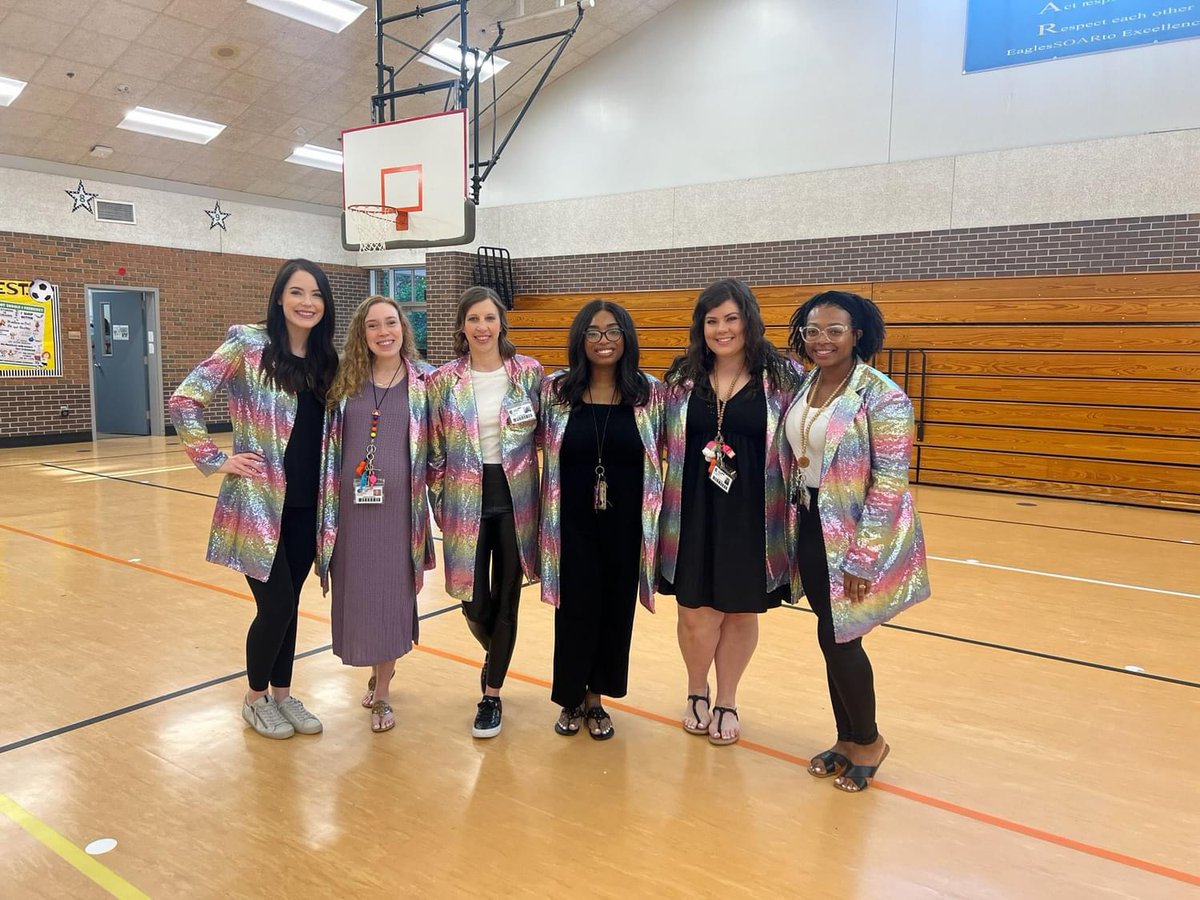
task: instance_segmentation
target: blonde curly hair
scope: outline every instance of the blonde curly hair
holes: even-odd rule
[[[370,379],[374,355],[369,349],[366,338],[365,321],[370,309],[378,304],[388,304],[393,308],[401,322],[403,334],[401,352],[402,357],[410,363],[419,360],[411,322],[398,302],[391,298],[373,294],[365,299],[354,312],[350,322],[338,370],[327,396],[328,405],[332,407],[345,398],[356,395]]]

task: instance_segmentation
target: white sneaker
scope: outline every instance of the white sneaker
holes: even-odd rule
[[[258,734],[271,739],[285,739],[290,738],[295,734],[295,729],[283,716],[279,707],[270,696],[263,696],[251,704],[244,698],[242,712],[243,718],[247,724],[254,728]]]
[[[310,735],[322,732],[323,726],[320,720],[305,708],[302,702],[294,696],[290,695],[282,701],[276,704],[282,716],[293,728],[296,733]]]

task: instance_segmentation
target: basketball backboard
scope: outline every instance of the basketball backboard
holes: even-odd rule
[[[391,249],[469,244],[474,238],[474,205],[467,197],[467,114],[465,109],[342,131],[344,213],[342,218],[343,246],[348,250]],[[376,224],[385,219],[386,235]]]

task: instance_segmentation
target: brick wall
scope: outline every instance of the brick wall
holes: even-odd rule
[[[1200,268],[1200,214],[1178,215],[993,227],[585,255],[513,259],[517,292],[654,290],[697,287],[721,277],[739,277],[753,284],[1054,275],[1195,270]]]
[[[189,370],[218,346],[230,324],[261,321],[275,273],[283,260],[117,243],[0,232],[0,277],[18,279],[39,276],[59,285],[63,377],[48,379],[0,379],[0,444],[35,443],[89,436],[91,417],[84,285],[93,284],[154,288],[159,291],[159,348],[163,373],[163,403]],[[352,311],[368,292],[366,271],[346,266],[324,266],[334,289],[338,347]],[[215,423],[229,420],[223,397],[209,411],[208,420]],[[67,338],[71,330],[80,333],[80,339]],[[65,418],[59,414],[62,405],[70,408]],[[118,275],[118,267],[126,267],[126,275]]]
[[[427,353],[429,362],[437,366],[455,357],[453,347],[453,326],[459,298],[466,289],[474,284],[474,253],[439,252],[426,254]]]

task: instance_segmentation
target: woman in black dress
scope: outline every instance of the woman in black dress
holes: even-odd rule
[[[682,724],[689,733],[705,735],[716,745],[733,744],[741,734],[735,693],[759,639],[757,615],[779,605],[789,594],[789,567],[785,525],[787,493],[776,437],[799,381],[798,369],[768,341],[756,298],[745,283],[726,278],[703,290],[694,308],[687,352],[676,359],[666,374],[667,394],[665,421],[668,458],[660,532],[659,592],[676,596],[679,611],[678,638],[688,673],[687,709]],[[717,688],[715,698],[709,693],[708,674],[715,663]]]
[[[552,700],[562,708],[554,729],[566,737],[577,733],[585,718],[590,736],[601,741],[614,735],[612,720],[602,705],[602,696],[623,697],[626,692],[631,637],[637,596],[653,612],[653,580],[657,539],[657,519],[662,497],[661,448],[662,384],[638,370],[639,350],[632,319],[620,305],[595,299],[578,312],[569,332],[569,367],[548,377],[542,387],[541,424],[545,463],[541,510],[540,547],[542,600],[556,607]]]

